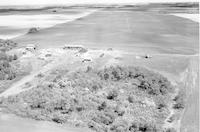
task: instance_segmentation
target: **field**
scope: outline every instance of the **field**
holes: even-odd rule
[[[133,52],[137,51],[141,53],[141,51],[145,52],[149,52],[177,54],[191,54],[198,53],[198,23],[185,19],[177,17],[171,15],[137,11],[115,11],[103,10],[99,11],[79,20],[72,22],[55,26],[51,28],[42,30],[38,34],[26,35],[15,39],[15,41],[21,44],[21,45],[29,43],[38,44],[41,48],[46,47],[57,47],[61,46],[65,44],[81,44],[87,47],[92,48],[96,48],[111,47],[128,51]]]

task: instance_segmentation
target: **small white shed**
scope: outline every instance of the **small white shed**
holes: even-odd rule
[[[33,44],[29,44],[24,48],[29,51],[33,51],[37,49],[37,46]]]

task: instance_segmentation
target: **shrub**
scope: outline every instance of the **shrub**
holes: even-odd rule
[[[133,97],[129,95],[128,98],[129,103],[133,103],[134,102],[134,98]]]
[[[0,52],[0,61],[9,61],[9,56],[4,52]]]
[[[116,99],[118,95],[118,94],[117,90],[112,90],[108,93],[107,98],[107,99],[112,100]]]
[[[109,48],[106,50],[111,51],[113,50],[113,48]]]
[[[16,44],[15,42],[10,40],[6,40],[0,39],[0,45],[1,51],[5,51],[4,52],[12,49],[16,47],[17,46],[17,42]]]
[[[182,89],[180,89],[177,96],[173,99],[175,102],[174,106],[172,107],[175,109],[181,109],[185,108],[186,94],[184,90]]]
[[[86,53],[88,50],[84,48],[81,48],[79,51],[79,53]]]
[[[113,132],[128,132],[128,126],[129,126],[128,122],[123,119],[119,119],[121,118],[118,119],[114,122],[110,128],[110,131]]]
[[[103,104],[102,102],[100,106],[98,106],[98,110],[101,111],[101,110],[105,110],[105,109],[107,106],[106,102],[104,100]]]
[[[2,61],[0,61],[0,80],[11,80],[15,78],[16,77],[16,73],[15,72],[8,61],[6,60]]]
[[[165,132],[177,132],[175,128],[167,128]]]
[[[32,27],[34,28],[30,28],[28,32],[28,34],[36,33],[39,32],[38,28]]]
[[[18,58],[16,54],[15,55],[14,53],[13,60],[17,60]]]
[[[109,125],[113,123],[115,119],[115,116],[110,112],[106,112],[100,113],[100,112],[96,114],[95,114],[93,118],[92,116],[92,120],[97,123],[107,125]]]
[[[132,132],[160,132],[160,129],[155,125],[157,124],[151,123],[137,123],[133,122],[129,127],[129,131]]]

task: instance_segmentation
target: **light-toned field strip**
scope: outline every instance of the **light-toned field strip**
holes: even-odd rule
[[[180,17],[189,19],[196,22],[199,22],[199,14],[192,14],[182,13],[179,13],[175,14],[171,14],[179,17]]]
[[[19,29],[19,30],[24,28],[28,30],[29,28],[34,27],[39,27],[40,29],[49,28],[54,26],[60,24],[71,22],[76,20],[87,16],[97,11],[97,9],[95,10],[91,10],[83,12],[83,13],[71,15],[65,14],[46,14],[40,15],[42,14],[36,15],[16,15],[18,14],[10,15],[0,15],[0,26],[4,27],[15,28]],[[12,39],[20,36],[24,34],[19,32],[20,33],[4,34],[0,34],[0,38],[3,39]],[[58,18],[60,19],[57,19]]]

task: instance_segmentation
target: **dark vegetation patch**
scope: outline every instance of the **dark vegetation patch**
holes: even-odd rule
[[[169,128],[164,131],[168,132],[178,132],[173,128]]]
[[[173,100],[175,101],[175,103],[173,107],[175,109],[180,110],[185,108],[186,100],[186,95],[185,90],[181,89],[180,89],[177,95]]]
[[[76,126],[83,126],[88,127],[97,132],[159,132],[163,131],[162,126],[166,118],[169,114],[168,107],[171,100],[169,95],[173,93],[173,88],[167,79],[159,74],[155,73],[143,68],[135,67],[122,67],[118,66],[116,67],[110,67],[99,70],[92,69],[84,71],[68,72],[60,71],[52,72],[50,75],[46,76],[44,81],[36,87],[28,91],[23,92],[18,95],[10,96],[7,98],[2,98],[0,102],[0,106],[4,107],[6,110],[21,116],[32,118],[38,120],[47,120],[59,123],[67,123]]]
[[[2,56],[6,56],[7,58],[7,55],[2,53],[0,53],[0,76],[0,80],[13,80],[16,76],[16,74],[14,69],[11,64],[9,60],[2,58],[1,59]]]
[[[18,60],[16,59],[18,58],[17,55],[8,55],[6,52],[16,47],[17,45],[18,44],[10,40],[0,40],[0,80],[11,80],[15,78],[16,76],[16,74],[13,67],[12,66],[12,61]]]
[[[166,13],[198,13],[199,11],[199,3],[197,2],[186,2],[182,3],[180,2],[176,3],[172,2],[174,3],[166,2],[168,3],[152,3],[141,5],[127,5],[115,6],[101,7],[107,10],[120,11],[118,10],[133,11],[138,11],[149,12]]]
[[[152,72],[142,68],[136,67],[138,68],[130,69],[129,67],[125,68],[119,67],[111,67],[109,68],[105,68],[102,72],[101,70],[98,74],[101,78],[103,80],[119,81],[122,80],[133,80],[133,82],[139,89],[143,90],[152,95],[163,95],[168,94],[168,93],[173,91],[173,89],[169,81],[164,77],[158,74],[156,74]]]
[[[15,42],[10,40],[6,40],[0,39],[0,51],[8,51],[16,47],[17,46],[17,42],[16,44]]]
[[[28,71],[24,69],[28,69],[26,68],[19,64],[18,60],[18,56],[15,54],[7,53],[11,50],[17,47],[17,43],[14,42],[10,40],[4,40],[0,39],[0,93],[1,93],[7,89],[13,82],[19,80],[20,78],[28,73]]]
[[[32,27],[34,28],[30,28],[28,32],[28,34],[31,34],[39,32],[39,28],[38,28]]]

